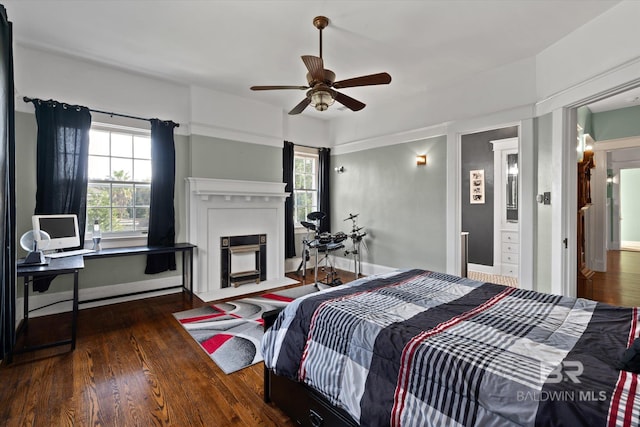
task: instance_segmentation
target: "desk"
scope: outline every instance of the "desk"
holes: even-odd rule
[[[101,259],[113,257],[117,257],[139,255],[144,255],[182,252],[182,281],[181,285],[163,288],[136,292],[112,296],[80,301],[80,303],[86,303],[129,296],[146,293],[174,289],[180,286],[183,290],[188,290],[193,301],[193,251],[196,246],[189,243],[177,243],[172,246],[140,246],[130,247],[110,248],[102,249],[99,251],[82,254],[85,260]]]
[[[49,264],[43,265],[33,265],[17,264],[17,277],[24,277],[24,318],[18,329],[17,334],[18,335],[28,328],[29,312],[29,283],[33,282],[34,278],[42,276],[69,274],[73,274],[74,278],[72,321],[71,339],[33,346],[29,346],[14,350],[14,354],[46,348],[55,346],[71,344],[71,350],[75,350],[78,310],[78,274],[79,270],[84,268],[84,261],[82,256],[78,255],[64,258],[50,259]]]

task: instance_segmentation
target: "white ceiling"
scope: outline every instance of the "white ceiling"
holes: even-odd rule
[[[306,85],[305,70],[300,55],[319,55],[319,32],[311,23],[316,15],[326,15],[331,21],[323,33],[323,55],[325,66],[335,72],[338,80],[385,71],[392,75],[391,85],[343,89],[344,93],[369,105],[400,102],[406,97],[455,84],[474,75],[535,55],[566,35],[615,5],[620,0],[461,0],[385,1],[235,0],[231,1],[149,0],[110,1],[100,0],[2,0],[13,26],[15,41],[20,44],[79,57],[189,85],[201,86],[278,106],[287,112],[303,99],[305,91],[251,92],[250,85]],[[335,106],[326,112],[317,112],[310,107],[302,114],[329,119],[345,113]]]

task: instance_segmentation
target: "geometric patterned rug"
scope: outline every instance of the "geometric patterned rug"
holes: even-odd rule
[[[250,366],[263,360],[260,350],[260,344],[263,334],[262,313],[271,310],[283,307],[296,298],[319,290],[312,284],[292,288],[281,291],[219,303],[215,303],[205,306],[172,314],[200,346],[225,373],[229,374],[243,368]]]

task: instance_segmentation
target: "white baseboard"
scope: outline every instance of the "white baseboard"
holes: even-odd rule
[[[361,274],[368,276],[376,274],[382,274],[394,271],[398,268],[366,263],[368,262],[361,262]],[[346,271],[354,271],[354,263],[353,259],[349,258],[335,256],[332,260],[335,268]],[[302,257],[297,257],[293,258],[285,259],[285,272],[295,272],[300,264]],[[315,265],[315,260],[312,255],[311,258],[307,263],[307,269],[313,269]]]
[[[469,263],[468,266],[468,271],[473,271],[487,274],[496,275],[500,275],[501,273],[499,264],[498,266],[491,266],[476,264]]]
[[[79,289],[79,301],[89,300],[144,291],[152,290],[181,285],[182,275],[168,277],[121,284]],[[29,318],[73,311],[72,306],[73,290],[60,292],[29,293]],[[78,309],[83,309],[129,301],[180,292],[182,289],[170,289],[117,298],[80,304]],[[16,299],[16,316],[18,321],[24,318],[24,297]]]
[[[368,263],[366,262],[361,262],[361,269],[360,273],[366,276],[388,273],[397,270],[397,268]],[[354,263],[353,259],[341,257],[335,257],[335,267],[341,270],[350,271],[354,272]]]

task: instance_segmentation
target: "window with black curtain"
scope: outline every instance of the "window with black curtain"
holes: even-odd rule
[[[295,245],[294,212],[293,174],[294,162],[294,143],[285,140],[283,150],[283,181],[285,184],[285,192],[290,194],[285,201],[285,258],[292,258],[296,256]]]

